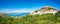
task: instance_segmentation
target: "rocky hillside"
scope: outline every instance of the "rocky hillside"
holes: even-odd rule
[[[0,11],[0,16],[3,16],[7,14],[5,13],[1,13]]]
[[[42,7],[42,9],[37,10],[32,13],[33,15],[40,14],[38,15],[49,13],[55,14],[57,11],[58,10],[54,8],[49,6],[44,6],[46,7]]]

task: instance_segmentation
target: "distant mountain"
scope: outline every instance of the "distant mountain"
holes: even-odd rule
[[[0,16],[5,16],[6,14],[7,13],[0,12]]]

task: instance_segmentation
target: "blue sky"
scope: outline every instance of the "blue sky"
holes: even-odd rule
[[[0,0],[0,12],[4,12],[11,13],[16,13],[29,12],[33,12],[35,10],[39,9],[44,6],[50,6],[54,7],[59,10],[60,8],[60,0]]]

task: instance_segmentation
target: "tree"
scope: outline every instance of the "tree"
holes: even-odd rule
[[[55,14],[56,18],[56,24],[60,24],[60,10]]]
[[[56,17],[60,17],[60,10],[56,13]]]

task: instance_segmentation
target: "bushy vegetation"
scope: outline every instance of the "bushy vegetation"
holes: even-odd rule
[[[30,15],[30,14],[22,17],[20,18],[11,17],[7,16],[0,16],[0,24],[60,24],[60,14],[59,16],[60,12],[59,10],[56,14],[57,15],[50,14],[46,14],[40,15],[36,14],[38,15]]]
[[[57,19],[56,24],[60,24],[60,10],[55,14],[57,15],[55,15]]]

